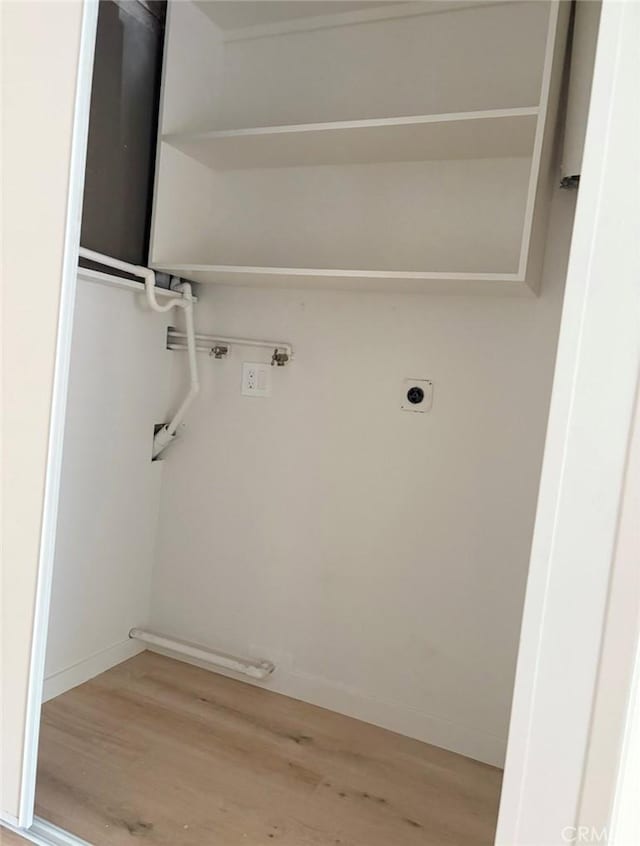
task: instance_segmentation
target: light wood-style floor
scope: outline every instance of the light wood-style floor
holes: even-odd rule
[[[27,846],[28,841],[9,830],[3,827],[0,827],[0,846]]]
[[[483,846],[493,843],[501,776],[497,769],[335,713],[223,677],[147,651],[46,704],[43,709],[36,805],[37,814],[98,846],[139,842],[172,846],[252,846],[275,843],[284,846]]]

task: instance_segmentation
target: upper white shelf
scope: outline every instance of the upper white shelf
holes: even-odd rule
[[[221,170],[309,165],[518,157],[532,156],[539,109],[532,107],[444,114],[262,127],[166,135],[162,138],[164,142],[211,168]]]

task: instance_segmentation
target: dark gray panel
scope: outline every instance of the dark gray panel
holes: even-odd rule
[[[117,2],[102,0],[100,4],[93,78],[81,238],[83,246],[123,260],[139,264],[147,264],[163,37],[162,4],[154,3],[154,13],[136,0]]]

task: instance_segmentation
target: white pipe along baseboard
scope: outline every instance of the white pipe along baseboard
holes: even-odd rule
[[[209,664],[214,669],[218,668],[242,674],[250,677],[255,680],[264,680],[274,672],[276,666],[268,660],[254,660],[236,656],[214,650],[202,645],[163,635],[159,633],[139,628],[132,628],[129,633],[129,637],[159,648]]]

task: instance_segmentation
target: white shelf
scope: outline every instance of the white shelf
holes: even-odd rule
[[[169,22],[150,256],[154,268],[207,285],[530,295],[539,285],[544,249],[555,119],[563,60],[568,4],[553,0],[549,3],[437,3],[416,4],[417,16],[377,14],[377,8],[353,10],[338,20],[316,20],[312,33],[297,31],[311,21],[254,20],[260,31],[251,28],[249,4],[234,4],[223,34],[208,18],[209,12],[226,13],[185,2],[174,4]]]
[[[309,165],[520,157],[532,157],[539,109],[531,107],[458,113],[263,127],[165,135],[162,141],[211,168],[222,170]]]
[[[235,265],[215,265],[161,262],[154,265],[156,270],[182,277],[196,283],[252,287],[331,288],[342,290],[395,290],[401,292],[460,293],[510,293],[522,296],[532,296],[532,290],[518,273],[424,272],[285,267],[258,267]]]

